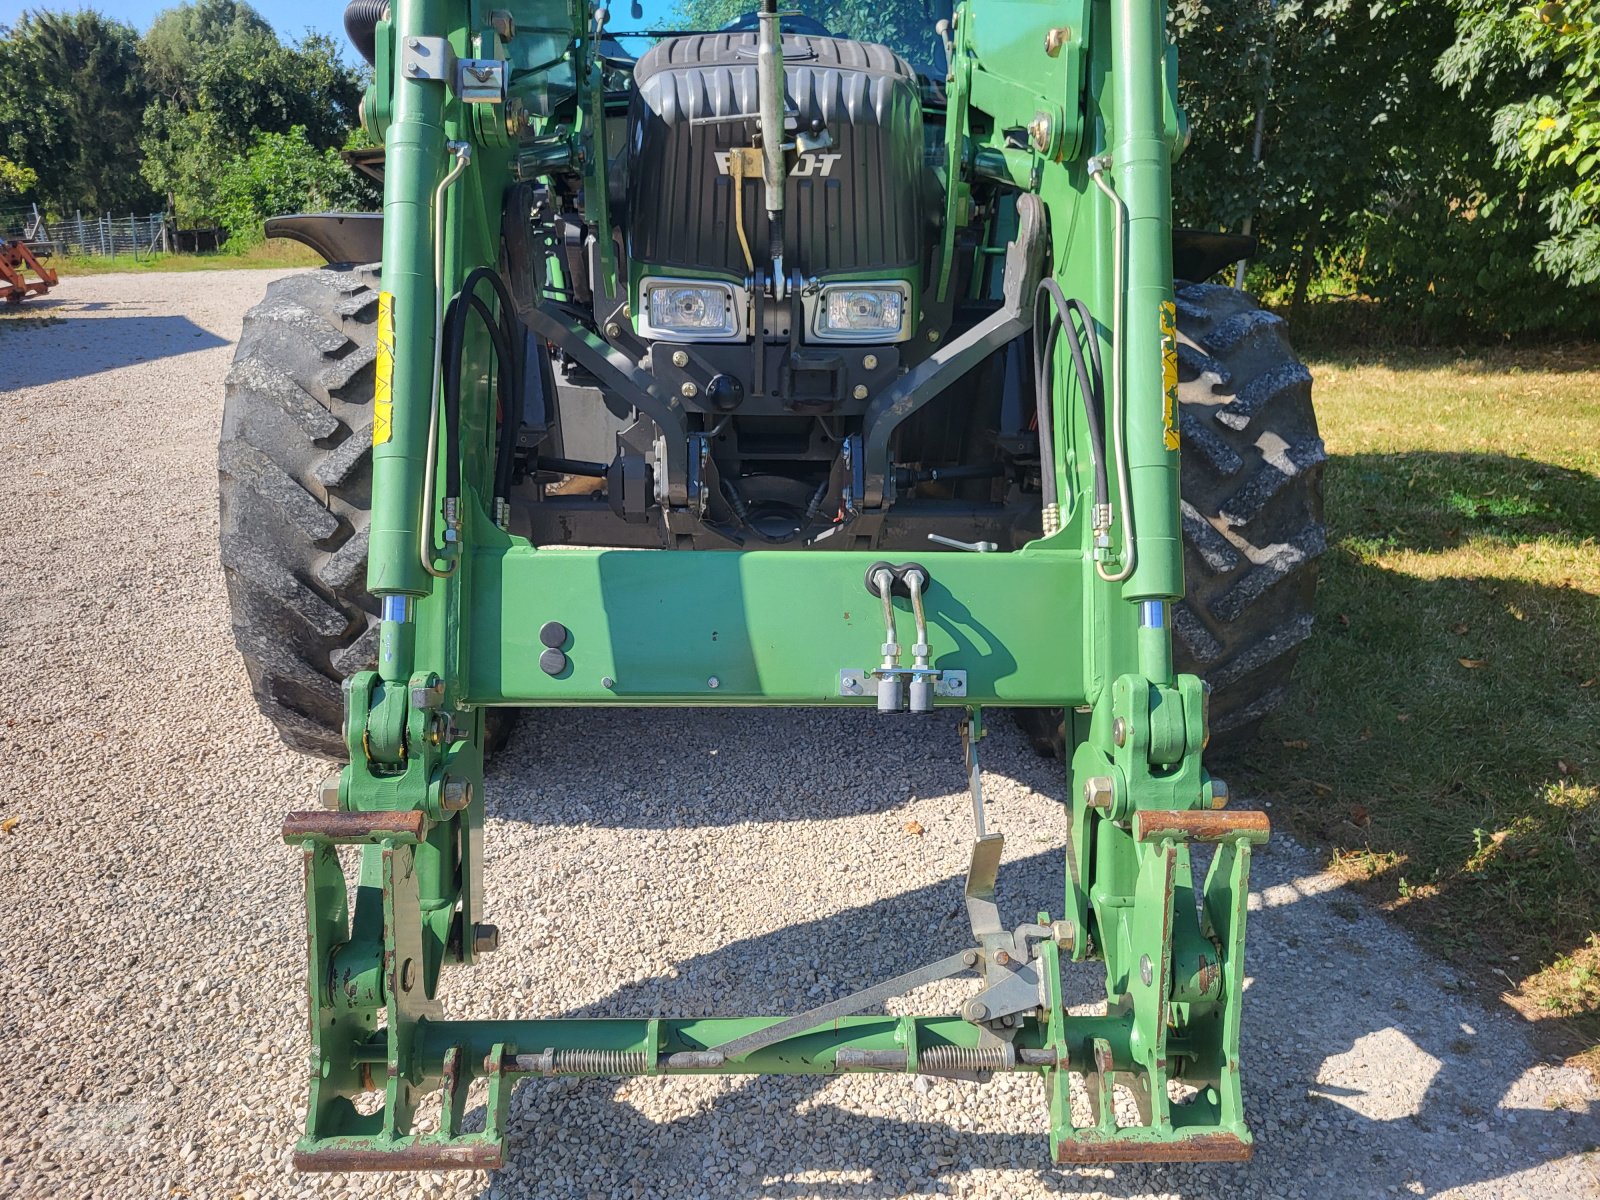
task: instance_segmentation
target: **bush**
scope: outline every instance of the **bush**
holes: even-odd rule
[[[302,127],[295,126],[286,134],[260,133],[245,153],[226,161],[216,180],[214,217],[229,232],[231,245],[251,246],[262,239],[262,224],[268,217],[290,213],[338,210],[370,210],[376,206],[376,190],[344,163],[335,149],[319,151],[310,144]]]

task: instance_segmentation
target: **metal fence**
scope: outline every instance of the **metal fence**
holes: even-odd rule
[[[164,214],[85,217],[80,212],[70,218],[49,220],[35,210],[0,214],[0,235],[25,240],[37,250],[45,249],[55,254],[74,255],[139,255],[165,252],[172,249],[172,237]]]

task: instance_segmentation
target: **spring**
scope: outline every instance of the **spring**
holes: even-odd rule
[[[557,1075],[583,1075],[624,1076],[645,1074],[647,1067],[647,1054],[642,1051],[600,1050],[569,1050],[558,1050],[554,1060],[553,1073]]]
[[[934,1074],[955,1071],[987,1071],[1008,1069],[1014,1060],[1011,1047],[1008,1043],[991,1047],[968,1047],[946,1044],[932,1046],[919,1052],[918,1065],[922,1073]]]

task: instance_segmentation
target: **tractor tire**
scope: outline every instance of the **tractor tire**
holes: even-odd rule
[[[1179,283],[1176,288],[1180,409],[1182,517],[1187,595],[1171,610],[1177,670],[1198,675],[1212,684],[1210,712],[1213,748],[1238,748],[1257,732],[1262,720],[1286,700],[1300,647],[1311,634],[1319,558],[1326,548],[1321,479],[1325,454],[1313,411],[1310,373],[1292,353],[1283,321],[1245,292],[1221,285]],[[1061,756],[1066,748],[1058,710],[1016,710],[1021,725],[1041,754]]]
[[[341,265],[289,275],[270,284],[263,301],[246,314],[232,367],[227,377],[219,454],[221,555],[235,635],[260,710],[291,749],[332,759],[344,759],[342,680],[377,661],[378,605],[365,588],[371,484],[371,407],[376,344],[378,268]]]

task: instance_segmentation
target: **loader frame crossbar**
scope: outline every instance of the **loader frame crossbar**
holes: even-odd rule
[[[1228,792],[1200,764],[1209,733],[1205,687],[1173,669],[1170,617],[1183,592],[1169,164],[1184,142],[1159,0],[972,0],[956,9],[940,106],[924,101],[945,198],[920,292],[901,279],[910,307],[950,313],[958,254],[1005,265],[969,285],[991,314],[945,340],[929,325],[917,366],[859,389],[861,427],[838,435],[836,543],[802,550],[579,550],[532,545],[509,516],[507,421],[520,381],[518,340],[585,366],[652,455],[614,462],[608,501],[655,512],[680,545],[700,543],[712,427],[681,404],[699,390],[646,372],[608,205],[607,94],[615,82],[588,6],[560,0],[393,0],[373,31],[374,75],[362,119],[385,142],[382,280],[377,315],[368,588],[381,607],[375,668],[345,680],[347,765],[323,787],[323,810],[291,813],[282,836],[304,856],[311,1045],[308,1118],[295,1160],[307,1171],[500,1166],[516,1081],[529,1076],[918,1073],[982,1081],[1004,1071],[1038,1074],[1046,1090],[1053,1161],[1236,1160],[1250,1155],[1238,1070],[1250,853],[1268,834],[1261,814],[1223,812]],[[799,1015],[445,1021],[441,982],[497,947],[483,892],[485,716],[494,706],[784,704],[960,714],[975,828],[965,893],[972,940],[897,978]],[[1038,501],[1040,537],[1003,553],[992,542],[937,536],[915,555],[863,551],[895,502],[897,428],[938,390],[978,385],[938,372],[1031,339],[1037,470],[1014,485]],[[1002,923],[996,881],[1004,840],[985,816],[978,755],[989,705],[1063,710],[1069,828],[1065,894],[1019,926]],[[884,1016],[882,1004],[922,983],[968,974],[979,984],[955,1015]],[[1104,972],[1104,1012],[1069,1014],[1061,980],[1067,962]],[[768,3],[762,70],[778,83],[763,117],[779,121],[784,70]],[[767,144],[766,211],[778,229],[787,152]],[[561,237],[534,219],[545,199],[582,196]],[[443,1101],[439,1131],[419,1135],[413,1118],[431,1092]],[[757,306],[785,297],[761,262],[749,282]],[[468,1090],[487,1080],[482,1129],[468,1130]],[[1049,333],[1027,318],[1043,294],[1055,297]],[[1195,843],[1215,848],[1198,887],[1189,856]],[[589,272],[582,308],[566,267]],[[360,858],[352,896],[339,856]]]

